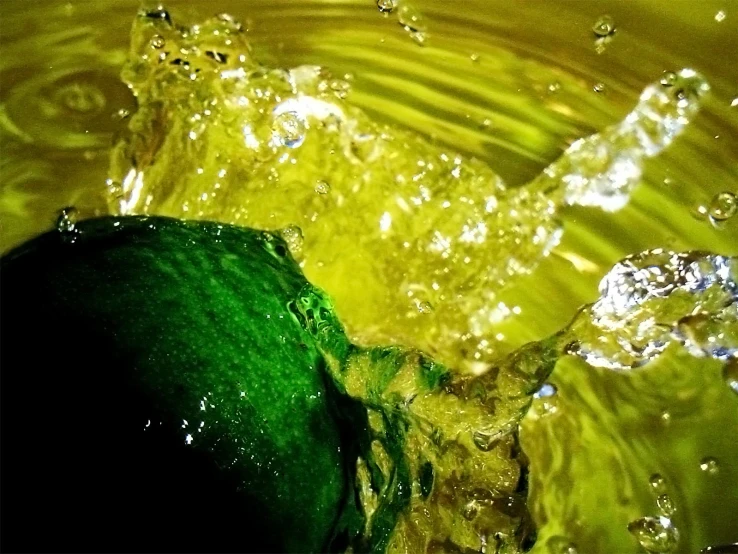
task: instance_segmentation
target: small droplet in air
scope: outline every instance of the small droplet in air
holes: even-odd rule
[[[434,308],[433,306],[430,302],[426,301],[420,301],[417,305],[418,312],[422,314],[429,314],[433,312]]]
[[[608,15],[603,15],[596,21],[592,28],[593,32],[595,36],[601,38],[613,35],[615,33],[616,29],[614,21],[612,17]]]
[[[716,475],[719,471],[719,464],[717,459],[713,457],[707,457],[703,458],[700,462],[700,470],[710,475]]]
[[[738,96],[731,101],[730,107],[738,107]]]
[[[318,194],[323,195],[327,194],[330,192],[331,188],[330,184],[325,181],[321,180],[320,180],[316,183],[314,191],[318,193]]]
[[[716,22],[720,23],[726,19],[726,14],[723,10],[719,10],[716,14],[714,18]]]
[[[155,49],[163,49],[166,44],[166,42],[163,36],[156,34],[158,35],[155,35],[151,38],[150,43],[151,47]]]
[[[641,546],[650,553],[660,553],[671,552],[677,547],[679,539],[679,532],[670,519],[664,516],[658,517],[653,517],[647,516],[635,520],[628,524],[628,530],[638,541]]]
[[[662,75],[660,80],[660,84],[665,87],[671,87],[675,85],[677,81],[678,77],[676,73],[672,71],[665,71]]]
[[[712,199],[709,210],[710,217],[714,220],[720,222],[730,219],[738,212],[738,197],[731,192],[724,191],[715,195]]]
[[[669,495],[664,493],[660,495],[657,499],[657,505],[662,515],[667,517],[671,517],[676,511],[676,506],[673,500]]]
[[[395,0],[377,0],[377,7],[381,13],[390,13],[396,8]]]
[[[76,225],[78,216],[76,208],[72,207],[64,207],[59,213],[56,223],[56,230],[66,239],[73,239],[77,231]]]
[[[302,145],[305,139],[306,129],[306,123],[298,113],[290,111],[278,114],[274,119],[272,127],[272,134],[273,142],[292,148],[296,148]]]
[[[738,358],[733,358],[724,365],[723,371],[723,378],[727,385],[734,393],[738,394]]]
[[[423,45],[427,39],[427,26],[423,16],[412,4],[403,3],[397,11],[398,22],[411,36],[416,43]]]
[[[665,489],[665,480],[661,474],[655,473],[650,477],[649,482],[652,488],[658,493],[662,493]]]
[[[601,82],[597,82],[593,87],[593,91],[597,93],[601,93],[605,92],[606,88],[605,84]]]
[[[471,61],[476,63],[477,62],[480,60],[480,55],[477,53],[472,53],[470,56]]]

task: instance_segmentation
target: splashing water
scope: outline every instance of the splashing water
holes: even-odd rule
[[[640,366],[656,358],[672,343],[677,342],[685,346],[693,356],[708,357],[726,361],[738,355],[738,267],[734,258],[703,253],[680,254],[659,249],[628,257],[613,268],[600,283],[601,299],[583,310],[573,323],[569,331],[575,336],[570,352],[580,355],[591,366],[622,370]]]
[[[385,488],[373,489],[371,471],[358,471],[363,501],[381,522],[384,513],[402,506],[398,523],[378,541],[390,551],[431,552],[439,544],[450,544],[459,549],[483,549],[485,538],[497,533],[500,547],[514,553],[531,531],[525,499],[518,487],[521,461],[516,454],[516,435],[522,418],[529,412],[533,418],[549,417],[556,413],[557,387],[546,381],[561,358],[572,352],[572,344],[579,344],[577,351],[590,365],[618,369],[634,368],[659,355],[670,343],[691,356],[723,359],[727,350],[687,339],[677,330],[686,313],[700,313],[707,319],[720,318],[723,326],[737,325],[738,316],[725,308],[736,304],[735,259],[700,253],[645,252],[622,261],[604,278],[601,298],[582,309],[567,328],[543,341],[529,344],[492,364],[480,375],[458,375],[415,350],[398,347],[361,348],[348,344],[328,298],[317,288],[307,285],[291,309],[306,330],[312,334],[329,363],[329,370],[345,392],[362,403],[369,411],[369,424],[376,441],[371,450],[381,473],[387,478]],[[631,522],[628,529],[648,552],[670,552],[678,547],[679,531],[671,519],[677,506],[664,489],[664,477],[654,474],[650,480],[661,516],[645,516]],[[636,352],[625,347],[639,331],[659,345]],[[715,476],[719,464],[713,457],[702,458],[700,469]],[[738,341],[724,340],[733,357]],[[670,330],[666,335],[651,336],[654,328]],[[422,485],[430,470],[432,484]],[[601,348],[594,356],[592,343]]]
[[[142,213],[217,220],[273,230],[297,225],[305,238],[295,253],[308,279],[330,293],[353,339],[366,344],[397,343],[413,345],[458,368],[479,369],[495,358],[493,326],[503,317],[494,298],[513,278],[530,273],[562,238],[558,212],[567,205],[590,206],[609,211],[623,207],[639,182],[644,161],[669,145],[694,115],[708,86],[696,72],[682,69],[667,85],[656,83],[647,87],[637,105],[624,121],[577,142],[527,187],[509,188],[486,164],[434,145],[422,137],[398,127],[378,123],[350,103],[350,82],[335,78],[323,67],[303,66],[289,70],[266,68],[255,61],[240,24],[225,15],[188,28],[177,27],[168,19],[141,15],[134,25],[131,56],[123,76],[138,98],[139,110],[130,120],[129,132],[116,147],[111,172],[112,181],[122,183],[122,193],[110,201],[121,214]],[[400,3],[397,16],[420,21]],[[315,194],[317,183],[330,183],[330,194]],[[417,309],[421,303],[433,306],[432,315]]]

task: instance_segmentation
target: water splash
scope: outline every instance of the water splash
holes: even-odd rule
[[[693,356],[714,358],[725,361],[738,354],[738,267],[735,258],[704,253],[675,253],[659,249],[631,256],[616,265],[600,282],[601,299],[584,309],[571,325],[570,332],[574,338],[574,345],[570,351],[580,356],[591,366],[622,370],[640,366],[654,359],[674,343],[682,344]]]
[[[527,187],[508,188],[487,164],[434,145],[406,129],[377,122],[349,103],[350,82],[313,65],[284,70],[264,67],[254,59],[242,26],[232,18],[220,17],[186,28],[173,25],[165,18],[142,13],[134,25],[131,56],[123,76],[138,98],[139,111],[129,119],[130,134],[116,146],[111,171],[113,181],[123,183],[123,196],[110,199],[116,211],[215,220],[272,230],[298,225],[304,236],[299,257],[306,276],[333,296],[352,337],[364,343],[402,342],[430,352],[446,362],[470,370],[494,360],[495,326],[500,322],[497,294],[517,277],[530,273],[562,239],[559,211],[572,203],[611,211],[623,206],[640,180],[643,162],[670,144],[696,112],[708,85],[694,71],[682,70],[665,85],[658,82],[647,87],[634,111],[622,122],[574,144]],[[421,20],[407,3],[399,3],[392,13],[420,33]],[[419,318],[417,306],[425,301],[434,307],[432,314]],[[330,183],[330,194],[315,194],[317,182]],[[163,46],[152,56],[152,39]]]

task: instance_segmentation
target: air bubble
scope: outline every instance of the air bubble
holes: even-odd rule
[[[307,125],[301,116],[296,112],[288,111],[276,115],[272,127],[272,138],[274,143],[292,148],[296,148],[302,145],[305,139]]]
[[[717,459],[709,456],[704,458],[700,462],[700,470],[710,475],[716,475],[719,471],[719,463]]]
[[[738,197],[731,192],[725,191],[717,194],[713,197],[709,209],[709,214],[712,219],[719,222],[725,221],[733,217],[738,211]]]
[[[616,29],[614,21],[612,17],[608,15],[603,15],[596,21],[592,29],[596,37],[602,38],[613,35],[615,33]]]
[[[678,544],[679,538],[679,533],[677,529],[669,518],[664,516],[658,517],[653,517],[647,516],[633,521],[627,526],[628,530],[638,541],[641,546],[650,553],[662,553],[671,552],[675,550]]]
[[[395,9],[396,5],[395,0],[377,0],[377,7],[381,13],[391,13]]]
[[[325,181],[321,180],[320,180],[316,183],[314,191],[318,193],[318,194],[323,195],[327,194],[331,191],[331,187],[329,183]]]

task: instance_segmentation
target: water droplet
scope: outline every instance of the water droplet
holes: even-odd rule
[[[664,494],[659,495],[656,502],[659,509],[663,516],[670,517],[676,512],[676,506],[673,500],[669,495],[664,493]]]
[[[60,212],[56,222],[56,229],[61,234],[64,239],[73,241],[76,235],[77,231],[76,227],[78,214],[76,208],[72,207],[65,207]]]
[[[658,493],[662,493],[665,489],[666,484],[665,480],[661,474],[655,473],[650,477],[649,481],[652,488]]]
[[[719,10],[716,14],[714,18],[716,22],[720,23],[726,19],[726,14],[723,10]]]
[[[554,94],[560,91],[561,87],[561,86],[560,82],[556,81],[554,81],[548,85],[547,90],[549,94]]]
[[[291,111],[286,111],[275,116],[272,127],[272,138],[274,143],[292,148],[296,148],[302,145],[304,141],[307,127],[305,122],[299,114]]]
[[[471,61],[477,63],[475,62],[479,62],[480,58],[480,55],[477,53],[472,53],[470,56]]]
[[[593,91],[597,93],[601,93],[605,92],[606,88],[605,84],[601,82],[597,82],[593,87]]]
[[[417,305],[418,312],[422,314],[429,314],[433,312],[434,308],[433,306],[430,302],[426,301],[420,301]]]
[[[648,516],[632,521],[628,526],[628,531],[633,534],[643,548],[649,552],[658,553],[671,552],[677,547],[679,539],[679,533],[677,529],[669,518],[663,516],[659,517],[652,517]]]
[[[462,509],[462,516],[466,519],[470,521],[476,518],[480,510],[479,502],[475,500],[471,500],[464,505]]]
[[[603,15],[596,21],[592,29],[596,37],[602,38],[613,35],[615,33],[616,29],[614,21],[612,17],[608,15]]]
[[[723,371],[723,378],[728,386],[734,393],[738,394],[738,358],[733,358],[724,365]]]
[[[660,80],[660,84],[665,87],[671,87],[675,85],[677,81],[678,77],[676,73],[672,71],[665,71],[662,75]]]
[[[738,96],[731,101],[730,107],[738,107]]]
[[[719,464],[717,459],[709,456],[704,458],[700,462],[700,469],[704,472],[710,475],[716,475],[719,471]]]
[[[377,7],[381,13],[390,13],[396,8],[395,0],[377,0]]]
[[[321,180],[317,181],[314,191],[321,195],[323,195],[327,194],[331,191],[331,187],[330,184],[325,181]]]
[[[712,219],[719,222],[727,220],[733,217],[738,211],[738,197],[734,194],[726,190],[715,195],[712,199],[709,210],[709,214]]]
[[[423,16],[412,4],[403,3],[397,11],[398,21],[401,26],[408,32],[416,43],[423,45],[427,39],[427,26]]]

